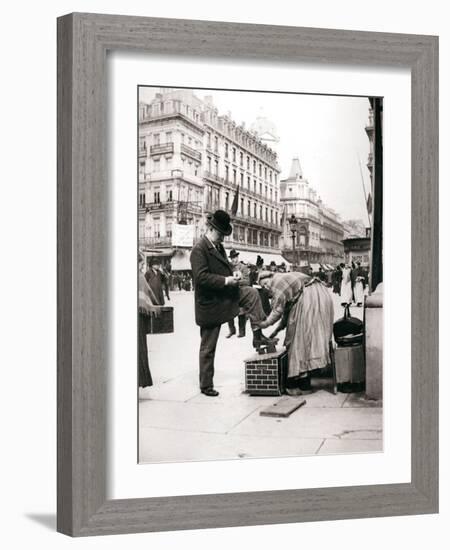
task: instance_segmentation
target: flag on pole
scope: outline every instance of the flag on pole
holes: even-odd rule
[[[280,223],[281,227],[283,227],[285,222],[286,212],[286,205],[283,205],[282,215],[281,216]]]
[[[231,207],[231,215],[234,216],[236,215],[238,209],[239,191],[239,187],[238,185]]]
[[[372,213],[373,205],[372,197],[370,191],[367,200],[367,211],[369,215]]]

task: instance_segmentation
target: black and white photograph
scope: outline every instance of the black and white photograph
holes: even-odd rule
[[[382,366],[383,301],[382,282],[382,98],[143,86],[138,86],[138,319],[139,463],[150,463],[377,452],[383,451]]]

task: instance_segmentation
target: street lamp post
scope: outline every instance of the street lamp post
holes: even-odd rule
[[[289,226],[291,233],[292,242],[293,258],[293,262],[296,267],[298,265],[297,256],[297,252],[295,244],[295,239],[297,231],[297,219],[293,213],[290,218],[288,220]]]

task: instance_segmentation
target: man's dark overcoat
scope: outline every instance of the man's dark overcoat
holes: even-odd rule
[[[239,291],[238,287],[225,286],[225,277],[232,276],[233,272],[222,245],[218,245],[219,250],[204,236],[193,248],[190,258],[194,282],[195,298],[195,318],[197,325],[206,327],[211,326],[217,326],[229,321],[239,314]]]

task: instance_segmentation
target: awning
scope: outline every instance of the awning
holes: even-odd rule
[[[282,262],[287,266],[285,267],[290,267],[291,264],[279,254],[272,254],[261,252],[259,253],[251,251],[245,250],[236,249],[239,254],[239,260],[245,263],[256,265],[257,256],[259,255],[262,257],[265,266],[269,266],[272,261],[274,261],[278,267]],[[226,250],[228,257],[230,250]]]

